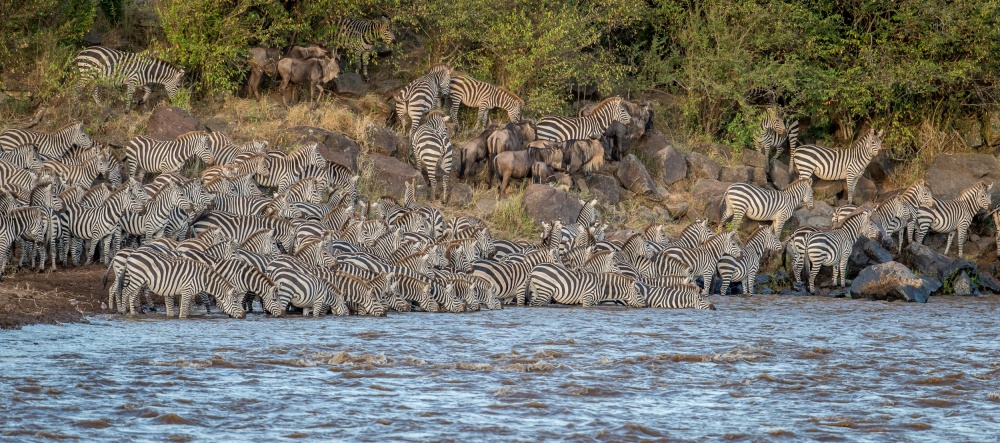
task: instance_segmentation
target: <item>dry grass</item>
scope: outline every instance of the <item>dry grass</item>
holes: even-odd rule
[[[896,165],[889,179],[894,187],[901,188],[908,186],[917,179],[924,176],[934,156],[946,153],[954,153],[973,152],[973,149],[969,148],[956,130],[944,127],[929,119],[925,119],[915,129],[913,140],[914,148],[901,148],[895,147],[886,150],[886,154],[893,160]]]

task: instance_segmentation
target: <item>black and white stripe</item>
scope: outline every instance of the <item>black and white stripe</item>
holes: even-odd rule
[[[525,255],[523,261],[515,263],[511,262],[506,263],[478,260],[471,265],[471,275],[482,279],[493,285],[497,297],[504,302],[516,301],[517,305],[525,305],[527,282],[532,268],[541,263],[554,263],[556,259],[556,252],[552,248],[530,252]]]
[[[335,41],[331,45],[354,53],[359,56],[359,71],[367,80],[367,67],[375,52],[375,45],[380,40],[384,41],[386,45],[391,45],[395,40],[390,21],[386,16],[375,19],[342,19],[335,21],[336,31]]]
[[[417,127],[423,119],[425,115],[435,108],[439,99],[443,99],[449,95],[451,68],[445,64],[434,64],[429,70],[427,74],[416,79],[396,94],[395,99],[395,107],[398,118],[403,125],[404,130],[412,140]]]
[[[927,232],[948,233],[948,237],[944,254],[947,254],[957,231],[958,258],[964,254],[964,244],[968,234],[968,229],[974,217],[979,211],[990,209],[992,205],[990,191],[993,185],[979,182],[962,191],[957,198],[949,200],[940,200],[936,199],[933,207],[920,207],[917,213],[917,228],[914,239],[915,243],[922,243]]]
[[[32,146],[43,159],[61,159],[74,147],[81,149],[90,148],[94,143],[84,130],[82,122],[67,125],[50,134],[41,133],[25,129],[9,129],[0,133],[0,150],[7,152],[13,151],[21,147]]]
[[[332,309],[335,315],[348,315],[349,311],[343,297],[338,291],[333,282],[327,280],[316,274],[319,269],[301,262],[290,256],[279,256],[271,261],[268,265],[265,272],[278,286],[277,297],[278,310],[283,313],[289,305],[303,309],[303,315],[310,315],[310,310],[314,317],[325,315],[327,310]]]
[[[252,141],[238,145],[231,139],[229,135],[219,131],[215,131],[208,135],[207,143],[212,154],[215,159],[215,163],[219,165],[228,165],[234,163],[240,154],[264,154],[269,143],[268,141]]]
[[[749,295],[754,293],[754,287],[757,274],[766,251],[780,251],[782,245],[774,231],[762,226],[755,231],[741,249],[741,256],[737,258],[727,254],[720,258],[717,268],[721,281],[720,295],[730,295],[730,283],[736,281],[743,281],[743,295]]]
[[[127,300],[130,314],[134,314],[142,288],[164,297],[166,301],[167,316],[172,316],[174,297],[179,296],[179,318],[185,318],[196,295],[200,293],[206,293],[214,297],[225,313],[236,318],[245,318],[245,312],[240,305],[242,297],[228,280],[206,265],[193,260],[168,256],[153,248],[141,248],[128,255],[122,288],[122,299]]]
[[[114,191],[100,206],[92,208],[77,204],[66,205],[65,209],[61,216],[61,222],[67,229],[67,233],[71,238],[67,252],[72,253],[75,265],[79,265],[79,253],[82,249],[84,242],[89,243],[89,248],[86,252],[86,265],[90,264],[94,255],[98,241],[102,241],[103,259],[105,266],[110,259],[111,234],[115,232],[125,214],[131,212],[140,212],[143,208],[138,198],[128,185],[123,185]]]
[[[807,209],[813,209],[813,191],[810,178],[800,178],[779,191],[763,188],[747,183],[734,183],[727,188],[724,197],[726,208],[722,221],[724,222],[733,216],[731,230],[736,230],[741,226],[744,216],[752,220],[765,221],[772,221],[772,229],[776,235],[780,235],[786,221],[792,217],[794,211],[803,203]]]
[[[718,263],[724,253],[738,258],[742,255],[739,246],[735,239],[735,232],[732,231],[718,234],[708,240],[704,245],[694,248],[669,247],[654,258],[654,274],[661,275],[690,275],[694,277],[702,276],[703,280],[703,287],[702,294],[707,295],[712,285],[713,277],[716,272]]]
[[[536,126],[537,139],[558,142],[570,140],[582,140],[599,138],[606,130],[611,123],[616,121],[626,125],[631,122],[631,118],[623,105],[621,97],[612,97],[605,100],[595,107],[591,116],[574,118],[575,117],[546,116],[539,120]]]
[[[456,121],[459,108],[461,104],[478,109],[476,128],[484,127],[488,122],[488,112],[494,108],[500,108],[506,110],[510,122],[518,122],[521,118],[521,110],[524,105],[524,101],[507,89],[466,76],[453,76],[451,80],[449,97],[451,102],[451,118]]]
[[[799,144],[798,136],[799,130],[799,125],[798,120],[789,118],[787,119],[781,117],[776,109],[769,108],[762,119],[759,126],[760,132],[754,140],[754,146],[757,151],[763,153],[766,159],[770,160],[770,151],[775,148],[775,158],[780,157],[784,151],[785,144],[789,146],[791,152],[795,152]]]
[[[848,192],[848,203],[853,204],[854,192],[859,179],[872,159],[881,150],[883,130],[876,133],[872,128],[867,134],[860,138],[848,149],[838,150],[816,145],[804,145],[794,150],[791,156],[790,166],[793,171],[798,171],[799,178],[810,179],[814,176],[824,180],[841,180],[846,179]]]
[[[254,174],[253,177],[260,185],[275,188],[282,193],[302,176],[304,169],[311,165],[320,168],[326,168],[327,162],[319,152],[317,143],[309,143],[288,154],[278,151],[267,151],[267,175]]]
[[[143,172],[178,173],[186,160],[194,156],[201,158],[207,164],[212,164],[214,160],[207,144],[207,134],[203,131],[192,131],[179,136],[173,141],[164,141],[145,136],[137,136],[128,143],[125,149],[125,165],[130,176],[141,178]]]
[[[80,74],[80,82],[77,86],[77,96],[85,83],[97,80],[109,81],[118,86],[125,85],[127,89],[126,112],[131,108],[135,87],[143,90],[142,103],[147,100],[151,92],[149,84],[160,83],[171,98],[180,88],[185,72],[161,60],[99,46],[92,46],[78,53],[73,62]],[[100,104],[96,83],[93,89],[93,96],[98,105]]]
[[[437,184],[438,180],[442,180],[442,201],[447,202],[449,195],[449,183],[453,159],[453,146],[448,136],[444,121],[448,118],[441,111],[435,110],[428,114],[425,122],[416,128],[413,135],[412,144],[417,165],[424,177],[428,182],[428,193],[431,200],[436,200]]]
[[[688,308],[707,310],[715,310],[714,305],[707,300],[699,291],[698,286],[687,284],[680,284],[663,287],[650,285],[640,282],[635,283],[639,293],[645,300],[648,307],[653,308],[681,309]]]
[[[816,292],[815,280],[821,266],[832,266],[833,280],[836,285],[839,276],[840,286],[844,288],[846,280],[846,267],[854,245],[860,236],[865,236],[871,239],[877,238],[877,232],[870,220],[871,211],[863,211],[855,214],[845,219],[841,227],[825,231],[813,232],[806,237],[805,242],[804,254],[809,266],[809,280],[807,289],[812,293]]]

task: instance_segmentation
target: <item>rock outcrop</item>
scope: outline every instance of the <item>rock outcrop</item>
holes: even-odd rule
[[[577,217],[582,209],[582,204],[579,198],[574,195],[543,184],[531,184],[525,190],[521,201],[527,214],[538,222],[548,222],[559,220],[566,224],[575,222]]]

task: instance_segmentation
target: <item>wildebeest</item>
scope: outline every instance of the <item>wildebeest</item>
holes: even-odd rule
[[[306,47],[300,46],[293,46],[284,57],[288,58],[299,59],[303,60],[313,58],[322,58],[330,56],[330,52],[318,46],[310,46]],[[335,53],[332,58],[337,58]]]
[[[495,166],[495,159],[498,154],[507,151],[518,151],[525,150],[532,141],[536,138],[534,121],[525,120],[520,122],[507,124],[503,129],[500,129],[492,133],[487,140],[487,146],[489,153],[490,171],[489,186],[492,187],[493,179],[497,172]],[[530,169],[530,163],[526,166]]]
[[[552,177],[552,170],[546,163],[542,162],[535,162],[532,166],[531,172],[532,180],[532,184],[540,184],[547,183]]]
[[[532,147],[521,151],[507,151],[499,153],[494,159],[495,166],[502,180],[498,188],[498,193],[501,198],[505,196],[506,188],[511,178],[522,179],[529,176],[536,162],[542,162],[554,170],[562,170],[563,153],[561,149],[551,148],[537,148]]]
[[[289,83],[309,85],[310,95],[310,101],[314,102],[322,96],[324,84],[339,76],[339,69],[336,54],[331,58],[314,58],[303,60],[291,58],[284,58],[278,61],[278,71],[282,78],[281,90],[283,103],[287,108],[287,99],[286,90]]]
[[[465,174],[474,175],[472,169],[478,162],[488,159],[489,155],[487,144],[487,139],[499,126],[491,124],[479,135],[466,143],[458,150],[459,160],[458,178],[464,178]]]
[[[248,85],[249,92],[253,94],[256,99],[260,98],[259,90],[258,88],[264,74],[273,79],[277,74],[277,65],[280,58],[280,50],[273,48],[255,47],[250,50],[248,61],[251,69],[251,73]]]
[[[628,125],[624,125],[618,122],[612,122],[601,138],[607,149],[605,150],[606,158],[613,161],[619,161],[626,153],[625,142],[637,140],[643,137],[645,133],[653,129],[653,121],[654,115],[651,102],[647,101],[640,103],[623,100],[622,105],[630,115],[632,122]],[[580,108],[578,112],[579,117],[589,116],[598,103],[588,103]]]
[[[586,176],[598,169],[604,164],[604,147],[600,140],[589,139],[591,140],[570,140],[562,143],[564,155],[563,161],[568,173],[575,174],[582,172]]]

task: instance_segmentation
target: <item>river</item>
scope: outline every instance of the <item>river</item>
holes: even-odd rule
[[[382,318],[269,318],[251,314],[245,321],[216,317],[165,320],[154,315],[137,319],[96,315],[89,324],[37,325],[0,333],[0,441],[64,438],[85,441],[271,441],[289,439],[377,441],[671,441],[681,439],[868,441],[997,441],[1000,437],[1000,348],[997,338],[1000,297],[938,297],[923,305],[805,297],[759,296],[751,298],[714,298],[718,311],[599,308],[518,308],[466,314],[404,313]]]

